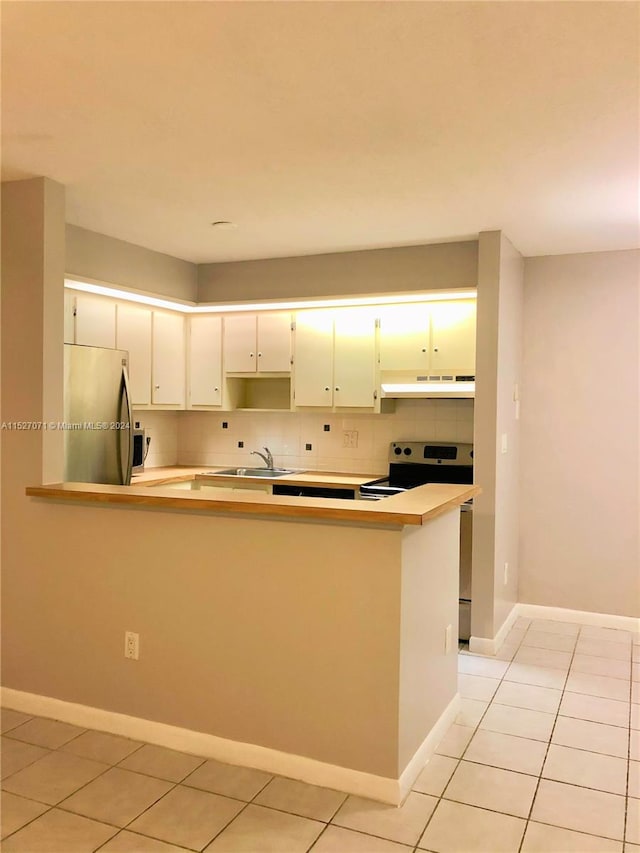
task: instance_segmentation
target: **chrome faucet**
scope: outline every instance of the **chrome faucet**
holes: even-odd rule
[[[251,455],[257,455],[261,457],[264,462],[267,469],[274,469],[274,463],[273,456],[268,447],[264,447],[265,452],[266,450],[266,455],[258,451],[251,451]]]

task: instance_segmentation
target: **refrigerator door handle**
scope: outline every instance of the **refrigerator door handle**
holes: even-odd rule
[[[122,374],[122,407],[124,411],[120,419],[128,424],[128,428],[119,430],[120,442],[120,457],[121,477],[123,485],[130,485],[132,473],[133,455],[133,430],[131,400],[127,367],[123,359]]]

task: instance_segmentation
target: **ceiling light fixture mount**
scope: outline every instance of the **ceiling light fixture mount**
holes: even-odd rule
[[[237,223],[231,221],[225,220],[216,220],[211,223],[211,226],[217,230],[223,230],[228,231],[237,229],[238,227]]]

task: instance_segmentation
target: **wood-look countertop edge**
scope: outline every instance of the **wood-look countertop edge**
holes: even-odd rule
[[[430,519],[458,506],[480,492],[479,487],[433,484],[375,502],[359,501],[345,501],[336,498],[290,497],[235,492],[223,496],[218,493],[203,498],[201,491],[177,493],[169,489],[156,488],[152,491],[146,486],[127,487],[78,483],[58,483],[26,487],[26,496],[87,503],[110,504],[189,511],[204,511],[214,514],[233,514],[237,515],[350,522],[360,524],[402,526],[423,524]]]

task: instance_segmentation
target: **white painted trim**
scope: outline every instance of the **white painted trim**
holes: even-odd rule
[[[460,709],[461,701],[460,693],[456,694],[440,716],[421,745],[406,766],[398,781],[400,797],[398,804],[402,803],[411,790],[413,784],[433,754],[449,728],[455,721]]]
[[[626,616],[585,611],[531,604],[521,602],[516,606],[518,611],[517,615],[520,617],[577,623],[597,627],[603,627],[640,633],[640,618]]]
[[[200,732],[53,698],[2,687],[0,691],[0,705],[30,714],[45,716],[82,727],[90,728],[245,767],[253,768],[394,805],[400,805],[408,790],[455,717],[459,706],[459,696],[454,697],[405,769],[400,779],[387,778],[256,745],[231,740]]]
[[[475,637],[471,636],[469,644],[469,651],[476,654],[487,655],[495,655],[517,619],[521,617],[582,624],[597,627],[603,627],[640,633],[640,618],[547,606],[519,602],[515,604],[505,621],[494,638]]]
[[[515,604],[512,608],[509,614],[496,634],[494,638],[487,638],[471,636],[469,643],[469,652],[484,655],[495,655],[499,649],[517,619],[521,614],[519,611],[520,604]]]

